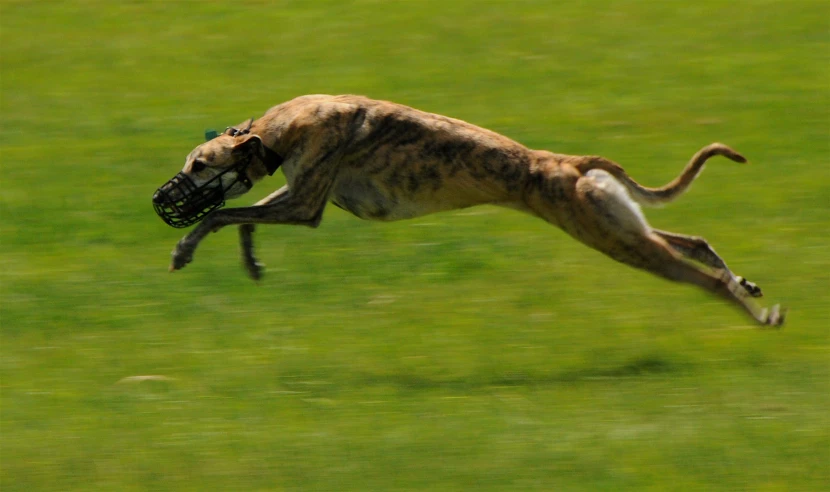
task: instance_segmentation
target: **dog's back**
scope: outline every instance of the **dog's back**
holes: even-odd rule
[[[362,218],[378,220],[394,220],[411,218],[430,213],[488,203],[511,205],[519,202],[536,158],[534,152],[507,137],[463,121],[384,101],[377,101],[358,96],[304,96],[272,109],[274,118],[284,119],[291,113],[292,125],[307,135],[313,125],[337,130],[330,137],[339,138],[342,152],[330,196],[332,202]],[[291,168],[285,171],[291,177]]]

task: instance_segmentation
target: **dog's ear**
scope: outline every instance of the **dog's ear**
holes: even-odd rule
[[[232,153],[234,157],[239,158],[246,157],[250,155],[254,155],[261,158],[265,156],[264,144],[259,136],[254,134],[247,134],[242,139],[235,143],[232,149]]]
[[[265,146],[260,137],[254,134],[247,134],[232,147],[232,154],[236,162],[239,162],[248,159],[252,156],[256,156],[265,166],[268,175],[273,175],[276,170],[280,167],[284,160],[282,156],[273,150]]]

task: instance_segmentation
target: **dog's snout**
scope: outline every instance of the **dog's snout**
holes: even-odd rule
[[[164,200],[162,193],[158,189],[153,195],[152,200],[154,204],[161,204]]]

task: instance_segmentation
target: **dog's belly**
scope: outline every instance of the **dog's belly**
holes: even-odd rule
[[[388,221],[412,218],[433,212],[424,208],[405,194],[399,193],[395,190],[384,189],[372,180],[364,179],[350,176],[335,183],[330,196],[330,202],[362,219]]]
[[[510,191],[511,187],[506,181],[483,173],[478,177],[465,170],[461,170],[451,177],[445,176],[449,171],[442,170],[441,163],[423,162],[418,165],[407,165],[405,160],[397,166],[391,165],[369,175],[360,168],[344,168],[333,185],[328,199],[334,204],[360,218],[369,220],[390,221],[413,218],[433,213],[470,207],[475,205],[513,203],[518,199],[518,191],[521,187],[516,182],[516,190]]]

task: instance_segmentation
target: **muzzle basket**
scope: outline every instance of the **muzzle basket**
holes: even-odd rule
[[[222,185],[210,187],[206,186],[197,187],[193,181],[186,175],[180,172],[164,185],[157,190],[153,198],[154,209],[161,219],[169,225],[176,228],[184,228],[202,220],[206,215],[224,205],[225,201]]]

